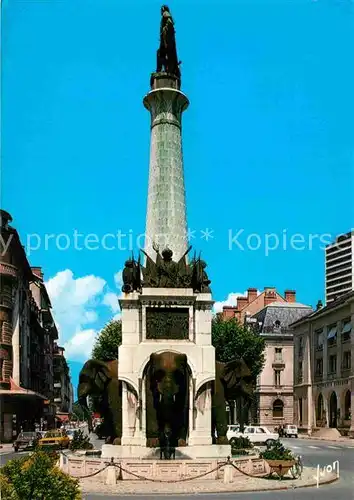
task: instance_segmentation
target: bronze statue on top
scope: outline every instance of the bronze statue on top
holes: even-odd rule
[[[136,291],[140,292],[142,284],[141,283],[141,275],[140,254],[138,260],[139,261],[135,261],[133,253],[132,257],[125,262],[125,267],[122,274],[123,282],[122,292],[126,293],[130,293]]]
[[[180,78],[181,74],[179,66],[182,62],[178,61],[175,36],[174,22],[168,6],[164,5],[161,7],[161,11],[160,40],[160,45],[157,54],[157,67],[156,72],[158,73],[164,71],[177,77]]]
[[[168,248],[164,249],[160,255],[159,247],[154,242],[153,248],[157,254],[156,263],[152,260],[144,250],[141,250],[147,258],[146,267],[143,271],[143,280],[144,286],[156,287],[179,288],[188,287],[190,281],[189,278],[190,271],[186,262],[186,255],[188,254],[192,247],[190,246],[177,263],[172,260],[173,252]]]
[[[147,257],[145,268],[140,264],[140,255],[138,261],[135,261],[134,256],[127,260],[123,272],[123,283],[122,292],[129,293],[136,291],[141,292],[142,287],[160,288],[191,288],[198,293],[211,293],[210,286],[210,281],[205,270],[207,264],[199,257],[195,256],[189,264],[187,264],[186,257],[192,247],[190,246],[177,263],[172,260],[173,254],[172,249],[166,248],[160,253],[159,247],[154,242],[153,247],[157,255],[155,263],[151,257],[143,250],[140,251]]]

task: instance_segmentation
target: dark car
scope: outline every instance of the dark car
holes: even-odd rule
[[[36,447],[40,438],[41,438],[40,434],[37,432],[21,432],[17,437],[13,445],[15,453],[16,452],[17,452],[21,449],[25,449],[32,448]]]

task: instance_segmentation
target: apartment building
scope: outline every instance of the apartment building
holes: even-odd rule
[[[294,303],[296,300],[296,292],[292,290],[286,290],[283,297],[274,287],[265,287],[263,291],[259,293],[256,288],[249,288],[245,297],[241,296],[237,297],[237,302],[235,306],[224,306],[221,315],[223,319],[236,318],[242,325],[245,321],[246,317],[250,317],[252,316],[265,307],[273,302],[282,302]]]
[[[352,361],[354,353],[354,337],[353,333],[354,317],[354,292],[352,291],[330,301],[324,308],[320,302],[316,311],[305,317],[298,320],[291,325],[294,332],[294,418],[298,426],[311,434],[314,430],[324,427],[336,428],[343,434],[354,435],[354,371]]]
[[[325,289],[326,305],[340,296],[353,290],[354,288],[354,230],[344,235],[339,236],[334,242],[326,247],[325,252]]]
[[[257,404],[255,420],[261,425],[273,428],[293,422],[293,332],[289,325],[294,321],[313,312],[311,307],[300,303],[283,301],[270,303],[256,314],[252,316],[254,328],[258,329],[260,335],[264,338],[266,343],[265,352],[265,364],[261,373],[258,377],[255,393]]]
[[[0,242],[0,305],[0,442],[10,442],[20,430],[33,430],[36,425],[44,427],[54,425],[55,408],[52,401],[53,395],[53,366],[52,354],[54,342],[59,336],[51,314],[51,304],[43,282],[43,277],[40,268],[31,268],[17,232],[10,224],[12,220],[11,215],[7,212],[0,210],[1,237]]]
[[[55,344],[54,351],[54,402],[56,406],[56,416],[58,425],[67,421],[72,410],[73,399],[73,393],[69,369],[64,353],[65,349]]]

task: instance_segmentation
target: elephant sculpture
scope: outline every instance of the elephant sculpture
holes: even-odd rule
[[[217,435],[216,440],[218,444],[229,444],[226,436],[228,423],[228,417],[226,409],[226,402],[235,401],[239,404],[243,402],[249,403],[253,399],[254,381],[250,370],[242,358],[235,358],[234,360],[224,363],[216,361],[215,372],[216,373],[214,389],[212,399],[213,408],[212,413],[212,435],[215,440],[215,430]]]
[[[161,457],[174,459],[176,446],[186,446],[189,423],[189,374],[187,356],[183,354],[168,352],[158,354],[151,354],[145,378],[146,386],[146,428],[147,446],[160,448]],[[120,444],[122,433],[122,385],[118,378],[118,360],[105,362],[97,360],[88,360],[80,371],[78,391],[79,404],[87,408],[87,396],[100,397],[99,410],[103,417],[108,443]],[[238,358],[226,363],[216,361],[215,368],[216,377],[212,387],[212,437],[219,444],[228,444],[227,434],[228,417],[226,409],[226,403],[232,401],[251,401],[253,391],[253,380],[250,370],[242,359]]]
[[[159,446],[164,458],[168,459],[174,456],[176,446],[185,446],[188,426],[188,385],[189,381],[187,357],[185,354],[178,354],[170,352],[165,352],[161,354],[151,354],[149,366],[148,377],[147,377],[156,418]],[[151,436],[151,425],[156,419],[150,420],[150,428],[147,429],[148,440],[148,444],[152,445],[151,437],[149,442],[149,435]]]
[[[107,436],[106,443],[120,444],[122,429],[122,388],[121,384],[118,380],[118,360],[108,361],[107,362],[91,359],[85,363],[79,375],[78,396],[78,401],[81,406],[88,409],[87,396],[91,396],[97,399],[99,407],[97,409],[103,417],[104,434]],[[91,422],[89,420],[89,428],[92,430]]]

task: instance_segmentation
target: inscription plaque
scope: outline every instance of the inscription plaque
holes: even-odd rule
[[[188,340],[189,336],[189,312],[188,308],[146,308],[146,339],[165,339]]]

